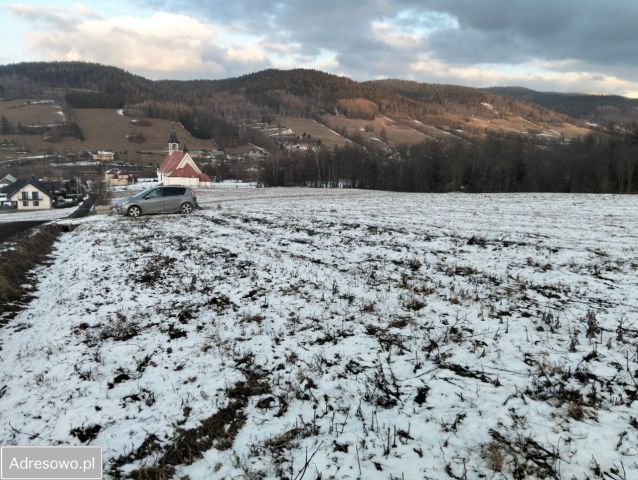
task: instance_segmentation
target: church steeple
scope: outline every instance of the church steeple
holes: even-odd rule
[[[168,150],[169,156],[172,152],[176,151],[179,151],[179,141],[177,137],[175,129],[173,124],[168,141]]]

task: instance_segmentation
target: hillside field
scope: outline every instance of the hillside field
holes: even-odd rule
[[[158,151],[164,152],[169,134],[173,125],[180,141],[191,149],[212,149],[213,145],[211,141],[194,138],[178,123],[160,119],[146,119],[150,126],[139,126],[132,122],[133,118],[122,115],[115,109],[71,109],[73,120],[79,124],[84,136],[84,141],[68,137],[56,142],[49,142],[43,139],[44,135],[2,134],[0,140],[14,141],[19,146],[14,150],[4,149],[0,150],[0,161],[23,156],[15,151],[29,149],[28,155],[37,155],[55,151],[60,152],[74,152],[103,150],[124,151]],[[62,119],[57,106],[44,104],[22,106],[24,101],[0,102],[0,114],[4,115],[11,123],[16,124],[19,120],[25,125],[40,124]],[[136,143],[128,140],[126,135],[142,134],[146,140],[141,143]],[[140,156],[144,161],[160,161],[162,157]]]
[[[1,329],[0,444],[79,444],[103,446],[105,478],[184,479],[481,479],[636,478],[638,474],[638,328],[638,199],[634,196],[535,194],[417,194],[321,189],[256,189],[248,191],[198,191],[202,209],[189,216],[163,215],[139,217],[97,216],[65,222],[79,225],[56,244],[50,265],[36,270],[37,290],[26,308]]]
[[[295,133],[295,135],[300,136],[304,133],[310,134],[313,140],[321,140],[323,146],[328,149],[332,149],[336,146],[340,147],[344,146],[348,143],[347,139],[318,122],[312,119],[307,118],[289,117],[278,117],[278,121],[281,125],[292,129]]]
[[[0,101],[0,116],[3,116],[15,126],[20,122],[25,126],[40,125],[47,125],[59,123],[64,121],[65,117],[58,104],[50,103],[41,103],[43,101],[24,99],[20,100]]]
[[[553,126],[545,125],[532,122],[521,117],[488,118],[451,116],[446,118],[439,118],[436,124],[428,124],[409,118],[393,118],[381,115],[377,115],[374,120],[354,119],[326,113],[323,117],[334,128],[344,128],[351,134],[357,130],[366,139],[373,141],[378,141],[381,131],[385,130],[389,144],[394,145],[417,143],[426,140],[436,139],[440,140],[457,136],[469,136],[490,131],[514,134],[536,135],[558,139],[562,136],[568,139],[589,134],[589,129],[568,123],[563,123]]]
[[[417,143],[434,137],[426,134],[411,126],[408,122],[396,121],[382,115],[377,115],[374,120],[354,119],[344,117],[330,114],[326,114],[322,117],[334,128],[344,128],[351,134],[357,131],[366,139],[373,141],[379,141],[382,130],[386,131],[388,143],[392,145],[408,144]]]

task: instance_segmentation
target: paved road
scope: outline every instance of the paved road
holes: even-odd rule
[[[47,223],[49,221],[18,221],[16,222],[0,223],[0,243],[3,243],[18,233],[26,231],[34,227]],[[89,194],[88,198],[71,214],[66,218],[80,218],[88,215],[95,200],[94,194]]]

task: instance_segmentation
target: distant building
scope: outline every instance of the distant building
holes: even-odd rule
[[[63,182],[65,178],[61,175],[44,175],[41,179],[42,182]]]
[[[111,151],[98,151],[97,153],[93,153],[91,158],[95,161],[110,162],[114,161],[114,159],[115,153]]]
[[[28,180],[17,180],[8,185],[0,188],[0,202],[4,206],[10,206],[18,210],[29,210],[50,209],[53,205],[51,194],[45,185],[33,178]]]
[[[4,187],[16,181],[17,179],[13,176],[11,174],[7,174],[1,179],[0,180],[0,188]]]
[[[172,131],[168,143],[168,154],[163,161],[157,170],[157,174],[158,182],[162,185],[178,185],[194,187],[207,187],[212,183],[212,179],[206,174],[201,171],[188,152],[180,151],[176,133]]]
[[[105,181],[108,186],[118,186],[129,185],[135,183],[135,179],[133,175],[126,170],[116,169],[110,169],[105,172]]]
[[[269,154],[265,149],[252,144],[248,144],[235,147],[228,147],[225,149],[226,157],[230,159],[236,159],[241,158],[258,160],[267,158]]]

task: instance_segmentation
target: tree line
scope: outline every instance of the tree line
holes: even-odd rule
[[[405,146],[390,154],[354,146],[348,146],[331,151],[300,153],[276,152],[264,162],[261,179],[266,185],[282,186],[344,187],[415,192],[503,192],[638,193],[638,135],[633,133],[622,137],[595,135],[549,146],[531,143],[522,139],[493,134],[473,141],[425,142],[409,147]]]

